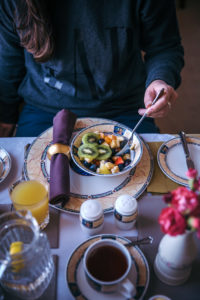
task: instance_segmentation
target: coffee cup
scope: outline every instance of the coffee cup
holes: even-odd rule
[[[105,293],[110,293],[117,292],[128,298],[135,297],[136,291],[134,284],[128,279],[128,275],[132,266],[132,259],[128,249],[118,241],[106,238],[95,242],[88,247],[84,254],[83,262],[84,270],[87,280],[91,287],[100,292]]]

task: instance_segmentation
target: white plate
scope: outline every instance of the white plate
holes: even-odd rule
[[[182,145],[179,137],[172,139],[161,145],[158,151],[157,158],[159,166],[165,175],[169,177],[172,180],[181,185],[188,186],[188,179],[186,175],[187,170],[186,160]],[[190,136],[186,137],[190,154],[199,175],[200,175],[200,139]]]
[[[6,178],[10,171],[11,167],[11,160],[10,156],[6,150],[0,146],[0,183],[4,181],[5,177]]]
[[[152,177],[153,171],[153,157],[147,144],[141,139],[143,146],[143,153],[140,161],[137,166],[125,174],[108,178],[93,176],[86,176],[80,173],[80,169],[76,170],[76,165],[70,168],[70,198],[63,208],[61,205],[51,205],[65,212],[79,213],[81,204],[88,199],[98,199],[100,202],[105,212],[111,212],[115,201],[118,196],[122,194],[129,194],[137,198],[145,191]],[[39,180],[48,187],[50,178],[50,162],[47,156],[47,151],[52,141],[53,130],[52,126],[34,140],[26,152],[24,164],[24,173],[26,180]],[[105,122],[105,119],[87,118],[81,118],[76,121],[74,132],[76,134],[79,130],[92,125]],[[132,131],[126,127],[130,132]]]
[[[90,245],[96,241],[104,238],[108,238],[115,239],[123,244],[129,241],[125,238],[114,235],[99,235],[91,238],[87,240],[76,248],[72,254],[68,262],[66,273],[67,282],[70,290],[74,298],[78,300],[124,300],[124,297],[117,293],[105,294],[98,292],[91,287],[88,283],[85,276],[83,268],[83,256],[85,251]],[[137,293],[134,299],[136,300],[143,299],[147,289],[149,282],[149,276],[150,276],[148,263],[144,255],[141,250],[137,247],[129,247],[130,254],[133,260],[133,265],[129,274],[129,278],[133,283],[136,287]]]

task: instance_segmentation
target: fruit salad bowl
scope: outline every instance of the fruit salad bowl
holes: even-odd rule
[[[143,145],[139,135],[135,132],[133,139],[133,150],[128,149],[128,150],[120,156],[116,155],[123,147],[131,134],[131,129],[125,126],[120,123],[114,122],[109,122],[90,126],[83,129],[76,134],[72,140],[71,145],[71,157],[73,161],[80,169],[88,174],[98,176],[111,177],[123,174],[128,172],[138,164],[142,156],[143,150]]]

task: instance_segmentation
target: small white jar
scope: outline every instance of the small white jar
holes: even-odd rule
[[[99,201],[95,200],[85,200],[87,201],[83,202],[80,208],[80,221],[82,230],[88,235],[94,235],[98,233],[102,230],[104,221],[104,215],[102,207]]]
[[[123,230],[127,230],[132,229],[135,224],[138,214],[138,207],[137,200],[133,197],[127,194],[126,194],[119,196],[115,202],[114,209],[114,214],[115,222],[117,227]]]

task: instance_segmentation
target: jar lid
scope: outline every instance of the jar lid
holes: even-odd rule
[[[115,209],[120,213],[125,215],[129,215],[134,213],[137,209],[137,200],[133,197],[127,194],[125,194],[118,197],[115,203]]]
[[[80,208],[80,213],[83,219],[84,218],[92,221],[99,218],[103,215],[103,210],[101,205],[99,201],[95,200],[85,200],[87,201],[83,202]]]

